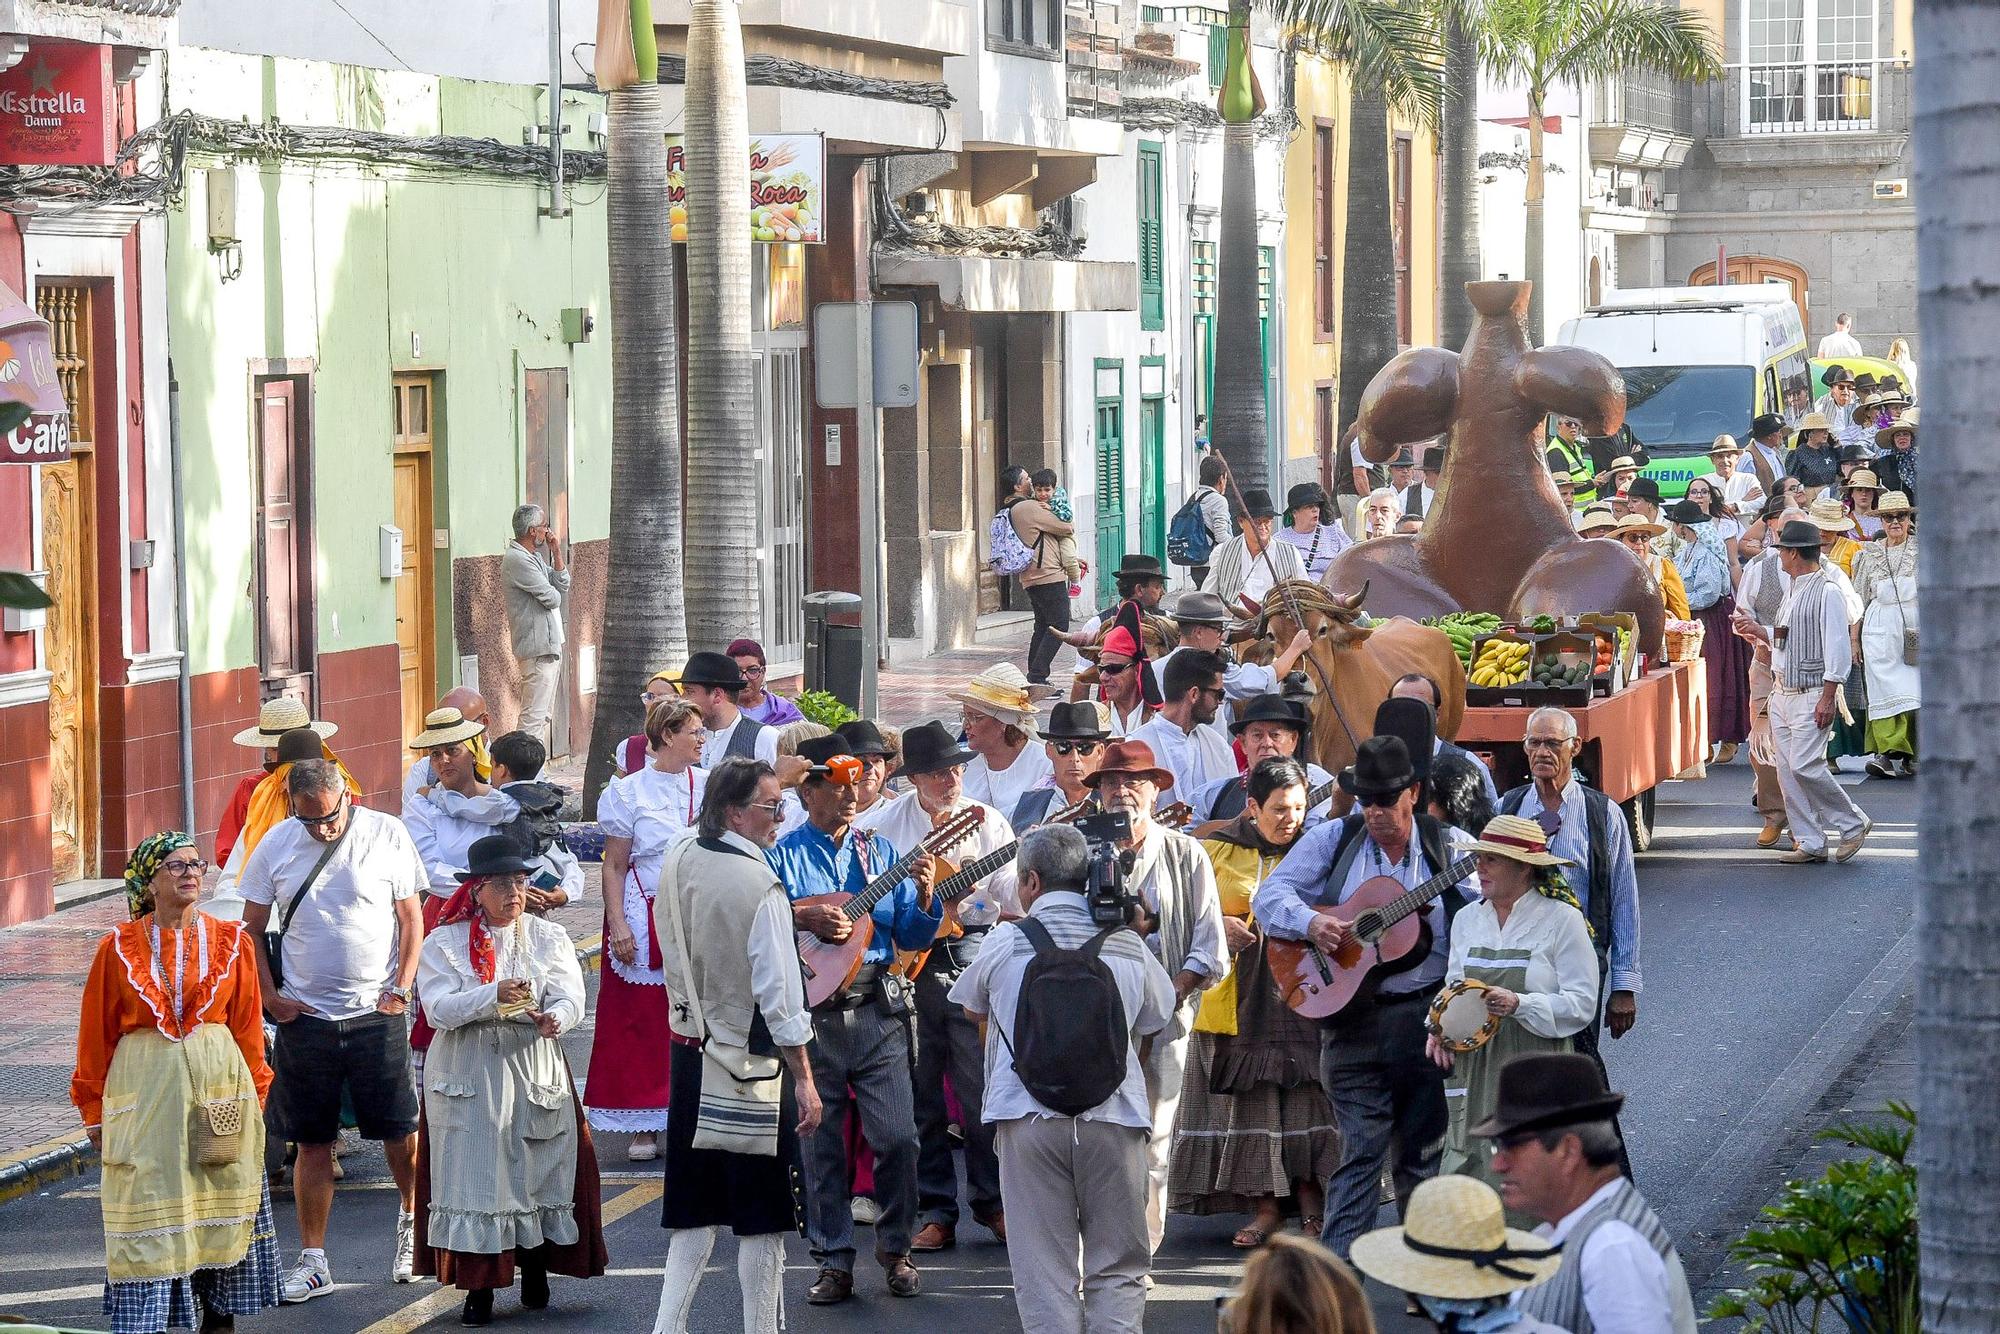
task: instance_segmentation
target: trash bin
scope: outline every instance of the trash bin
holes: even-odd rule
[[[807,594],[802,600],[804,611],[804,683],[808,690],[825,690],[859,713],[861,703],[863,636],[861,622],[862,601],[858,594],[840,591],[820,591]]]

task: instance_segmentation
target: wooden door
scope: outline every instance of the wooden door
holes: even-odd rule
[[[570,553],[569,494],[568,369],[530,369],[526,373],[527,451],[527,502],[541,506]],[[566,598],[562,613],[565,632],[565,649],[561,657],[560,674],[550,726],[549,758],[554,759],[570,754],[571,703],[575,689],[575,656],[571,602]]]
[[[1166,561],[1166,471],[1164,437],[1165,401],[1162,396],[1141,397],[1139,425],[1141,474],[1140,542],[1142,551]]]
[[[1791,261],[1773,257],[1749,255],[1727,256],[1727,270],[1723,281],[1728,284],[1770,284],[1785,287],[1798,309],[1803,322],[1808,314],[1808,276],[1803,267]],[[1691,271],[1688,283],[1692,286],[1716,285],[1716,264],[1712,259]]]
[[[41,467],[43,551],[48,570],[47,590],[55,602],[47,614],[44,643],[49,682],[51,843],[55,882],[64,884],[95,872],[98,812],[96,693],[94,687],[95,639],[90,609],[95,603],[90,455],[84,454],[70,461]]]
[[[403,735],[408,738],[422,730],[422,720],[437,696],[434,568],[433,431],[435,380],[429,375],[397,376],[392,384],[394,433],[394,524],[403,533],[403,560],[395,582]]]
[[[311,671],[312,572],[309,545],[303,531],[310,476],[303,449],[305,405],[298,381],[288,377],[264,380],[256,386],[258,488],[257,529],[258,652],[265,697],[292,692],[311,700],[306,677]]]

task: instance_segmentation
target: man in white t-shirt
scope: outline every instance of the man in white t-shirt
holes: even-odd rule
[[[1831,360],[1839,358],[1856,358],[1864,355],[1862,347],[1852,334],[1852,319],[1850,313],[1842,312],[1837,315],[1834,331],[1820,339],[1815,356],[1820,360]]]
[[[303,1254],[281,1284],[282,1301],[300,1303],[332,1289],[324,1245],[333,1196],[333,1146],[339,1134],[343,1093],[350,1099],[362,1137],[381,1141],[402,1200],[392,1278],[407,1283],[413,1276],[417,1106],[410,1068],[407,1013],[424,931],[419,899],[428,879],[423,860],[402,823],[387,814],[353,805],[337,766],[319,760],[295,762],[286,779],[294,818],[278,823],[258,845],[243,870],[244,922],[257,953],[265,1010],[277,1026],[271,1108],[277,1131],[298,1144],[294,1186]],[[266,948],[265,932],[275,924],[281,943],[277,970]]]

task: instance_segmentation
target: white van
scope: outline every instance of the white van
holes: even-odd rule
[[[1664,496],[1679,497],[1693,477],[1712,470],[1705,454],[1718,434],[1729,433],[1743,443],[1754,416],[1771,411],[1795,420],[1811,408],[1812,390],[1803,322],[1787,288],[1773,283],[1623,290],[1562,325],[1555,342],[1595,350],[1617,367],[1626,382],[1627,406],[1621,444],[1642,446],[1650,462],[1643,472],[1657,480]]]

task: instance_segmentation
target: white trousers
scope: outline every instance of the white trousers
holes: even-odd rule
[[[1825,852],[1827,828],[1834,828],[1843,839],[1862,832],[1868,819],[1833,776],[1825,754],[1832,725],[1821,727],[1813,719],[1819,691],[1790,691],[1780,687],[1773,690],[1767,705],[1778,780],[1793,838],[1806,852]]]
[[[1168,1193],[1168,1174],[1174,1127],[1181,1098],[1192,1033],[1187,1027],[1193,1012],[1193,1001],[1182,1005],[1183,1012],[1165,1032],[1179,1031],[1179,1035],[1170,1040],[1156,1036],[1143,1066],[1152,1130],[1146,1151],[1148,1170],[1146,1220],[1151,1252],[1156,1254],[1164,1238]]]
[[[560,675],[561,655],[548,655],[531,659],[517,660],[517,668],[521,675],[521,705],[515,729],[531,735],[546,746],[550,743],[550,726]]]
[[[1142,1334],[1150,1258],[1141,1207],[1147,1187],[1146,1131],[1134,1127],[1062,1117],[1038,1116],[1002,1121],[996,1127],[996,1148],[1009,1225],[1008,1256],[1021,1329],[1039,1334]]]

